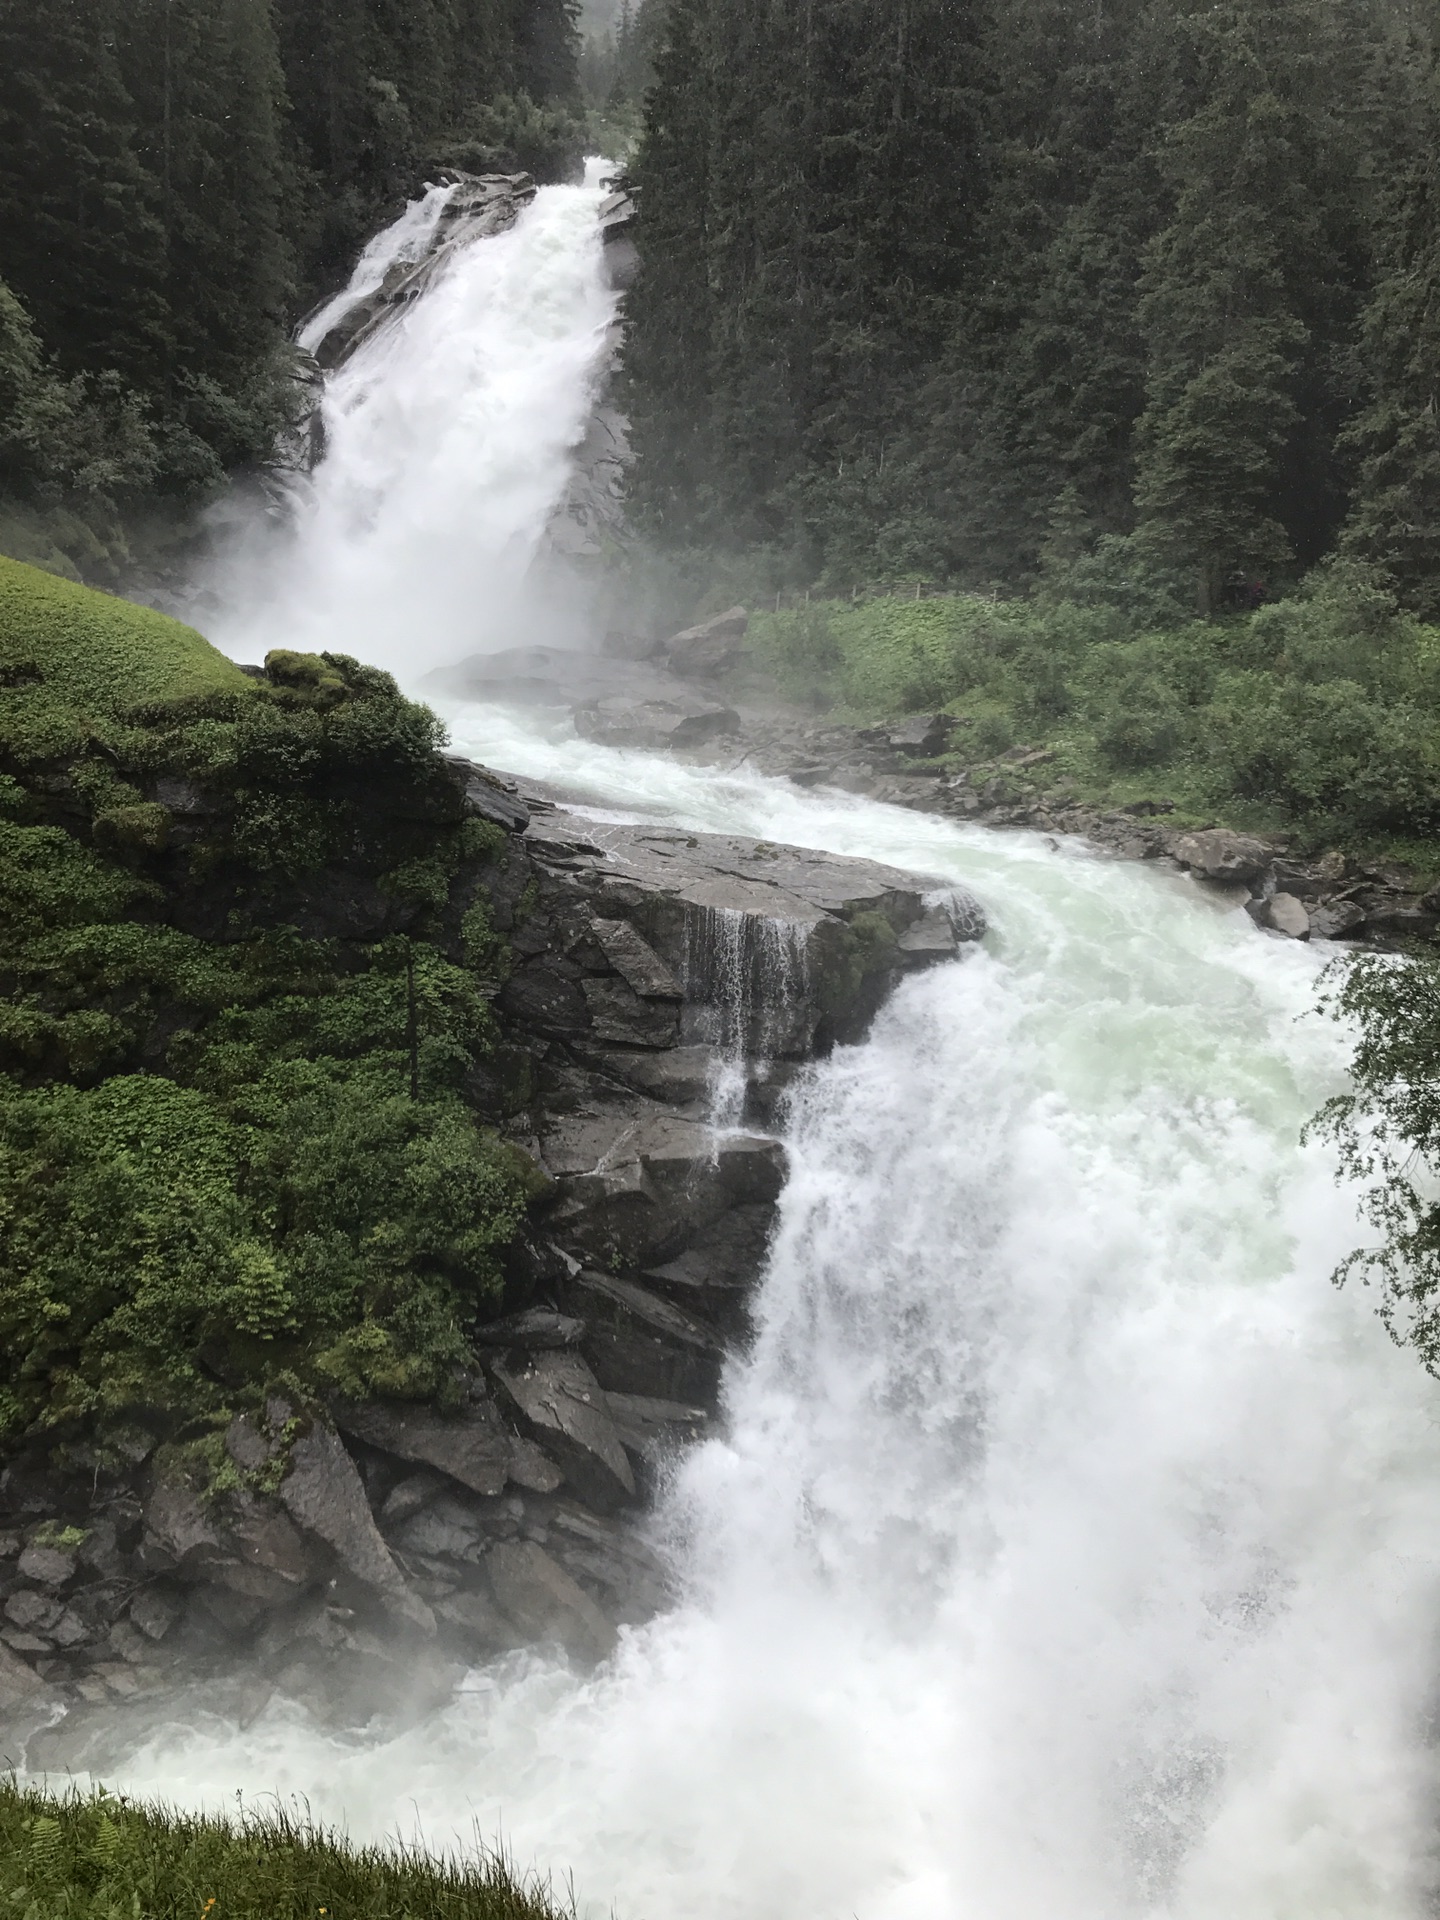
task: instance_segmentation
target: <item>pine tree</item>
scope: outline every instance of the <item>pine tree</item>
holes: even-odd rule
[[[161,391],[171,343],[164,289],[164,234],[157,215],[158,184],[135,153],[135,107],[124,86],[115,52],[120,15],[110,0],[0,0],[0,233],[4,234],[3,265],[11,290],[22,300],[47,347],[67,370],[115,369],[143,392]]]
[[[290,290],[290,250],[284,227],[286,193],[291,184],[283,154],[284,87],[268,0],[131,0],[122,57],[141,125],[139,151],[160,184],[159,214],[165,238],[166,283],[174,348],[165,391],[166,407],[211,451],[218,469],[261,453],[275,430],[268,377]]]
[[[1401,165],[1397,166],[1382,225],[1379,274],[1363,322],[1363,356],[1370,383],[1370,400],[1344,437],[1359,459],[1353,502],[1343,544],[1350,554],[1381,564],[1393,574],[1405,603],[1428,619],[1440,618],[1440,74],[1428,49],[1421,54],[1430,70],[1421,79]]]
[[[1193,570],[1201,611],[1218,612],[1237,576],[1267,579],[1293,561],[1301,532],[1313,539],[1329,480],[1294,457],[1307,421],[1306,393],[1319,387],[1328,343],[1318,322],[1343,323],[1345,302],[1335,296],[1342,272],[1315,188],[1333,169],[1321,156],[1319,106],[1334,98],[1340,77],[1324,59],[1335,51],[1335,9],[1325,0],[1231,0],[1181,18],[1180,79],[1187,100],[1169,129],[1160,162],[1173,196],[1173,214],[1146,250],[1139,313],[1148,348],[1146,410],[1138,426],[1137,519],[1142,549],[1172,567]],[[1287,482],[1302,484],[1287,501]]]

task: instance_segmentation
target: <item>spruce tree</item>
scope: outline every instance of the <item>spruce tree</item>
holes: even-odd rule
[[[0,228],[5,276],[51,352],[68,371],[114,369],[147,394],[162,391],[171,341],[164,287],[164,233],[157,215],[159,184],[136,154],[134,104],[124,86],[115,50],[123,16],[111,0],[0,0]]]
[[[284,87],[268,0],[131,0],[123,48],[126,74],[141,123],[139,150],[160,185],[158,209],[165,237],[166,283],[174,348],[165,391],[166,406],[211,453],[220,468],[261,453],[275,430],[269,376],[290,289],[290,251],[284,228],[288,172],[283,153]]]
[[[1217,613],[1241,583],[1269,582],[1292,562],[1301,536],[1313,542],[1326,513],[1331,477],[1295,456],[1309,416],[1320,404],[1328,330],[1345,324],[1342,270],[1317,187],[1344,158],[1321,155],[1322,109],[1333,104],[1342,81],[1335,64],[1337,9],[1324,0],[1228,0],[1178,19],[1178,109],[1161,151],[1161,168],[1173,198],[1171,218],[1146,249],[1139,310],[1148,353],[1146,408],[1138,427],[1135,499],[1141,549],[1168,566],[1191,571],[1202,612]]]
[[[1429,55],[1400,165],[1396,168],[1382,224],[1378,276],[1363,322],[1363,357],[1370,384],[1369,401],[1344,437],[1360,461],[1343,545],[1349,553],[1382,565],[1393,575],[1405,603],[1428,619],[1440,618],[1440,77]]]

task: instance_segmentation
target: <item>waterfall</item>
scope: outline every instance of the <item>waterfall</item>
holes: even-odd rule
[[[596,214],[605,191],[597,185],[542,188],[509,231],[472,242],[447,257],[425,295],[360,344],[325,384],[322,458],[292,527],[247,522],[225,545],[208,588],[218,610],[200,619],[211,639],[237,658],[258,660],[274,645],[351,653],[394,672],[410,686],[436,665],[521,640],[565,641],[575,624],[561,583],[549,585],[535,572],[548,520],[563,495],[606,361],[618,297],[608,284]],[[365,253],[346,291],[305,327],[302,345],[375,288],[395,261],[423,252],[451,190],[433,187]]]
[[[710,1089],[710,1114],[717,1133],[743,1124],[751,1077],[765,1077],[775,1055],[805,1052],[810,1036],[805,1002],[809,980],[809,924],[731,908],[706,906],[687,909],[683,975],[688,1036],[715,1049]]]
[[[446,207],[454,192],[454,184],[432,184],[388,227],[380,231],[365,247],[346,287],[312,313],[297,331],[296,345],[311,353],[345,315],[381,286],[387,274],[395,266],[418,261],[426,254]]]
[[[500,1834],[517,1860],[571,1875],[584,1915],[676,1920],[1423,1920],[1433,1889],[1435,1642],[1440,1616],[1440,1436],[1433,1385],[1376,1325],[1363,1291],[1331,1288],[1330,1269],[1357,1236],[1354,1196],[1336,1188],[1326,1152],[1297,1144],[1303,1118],[1341,1082],[1345,1037],[1307,1014],[1323,952],[1269,940],[1178,877],[885,806],[542,734],[521,717],[475,707],[449,716],[461,750],[688,830],[740,833],[868,856],[974,889],[996,929],[986,951],[903,983],[864,1046],[841,1049],[803,1073],[788,1129],[792,1171],[749,1345],[729,1362],[722,1432],[687,1456],[653,1519],[680,1598],[591,1676],[537,1653],[471,1675],[455,1699],[403,1728],[342,1738],[278,1701],[243,1729],[214,1718],[164,1730],[106,1770],[124,1788],[224,1806],[235,1791],[296,1793],[358,1835],[416,1831],[437,1847]],[[333,643],[412,672],[447,647],[499,634],[585,406],[596,341],[608,319],[584,190],[548,189],[512,234],[481,244],[337,380],[317,505],[264,621],[269,643]],[[739,932],[717,996],[741,1022],[750,979]]]

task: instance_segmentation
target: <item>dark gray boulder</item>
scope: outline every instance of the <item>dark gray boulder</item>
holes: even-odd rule
[[[888,733],[888,744],[894,750],[918,757],[931,757],[944,752],[956,722],[951,717],[941,714],[924,714],[909,717]]]
[[[556,1641],[576,1660],[589,1664],[605,1659],[615,1645],[615,1630],[595,1602],[562,1567],[536,1542],[522,1541],[496,1543],[487,1557],[487,1570],[498,1607],[525,1642]]]
[[[509,1477],[512,1441],[489,1402],[469,1401],[453,1415],[444,1415],[427,1406],[410,1402],[371,1402],[359,1405],[338,1404],[331,1410],[339,1431],[399,1459],[434,1468],[478,1494],[501,1494]]]
[[[731,670],[739,661],[750,617],[744,607],[736,606],[675,635],[665,642],[661,651],[671,671],[688,678],[715,678]]]
[[[583,1269],[564,1288],[564,1303],[587,1323],[585,1351],[599,1383],[606,1391],[645,1396],[658,1401],[713,1404],[723,1361],[723,1343],[717,1332],[666,1299],[631,1280]]]
[[[432,1611],[409,1587],[377,1527],[355,1464],[334,1431],[316,1420],[289,1447],[289,1467],[280,1483],[279,1498],[290,1518],[306,1533],[323,1542],[346,1572],[374,1597],[390,1616],[425,1636],[435,1631]]]
[[[635,1498],[635,1480],[594,1373],[577,1352],[563,1351],[508,1355],[490,1362],[491,1374],[522,1425],[558,1461],[567,1481],[581,1497],[606,1512]]]

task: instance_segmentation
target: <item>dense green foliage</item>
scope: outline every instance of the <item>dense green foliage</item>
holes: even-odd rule
[[[249,680],[178,623],[10,563],[3,575],[1,658],[25,654],[0,692],[0,1445],[40,1432],[123,1448],[138,1426],[154,1437],[198,1441],[281,1376],[303,1391],[445,1396],[475,1315],[494,1309],[501,1253],[521,1221],[535,1170],[477,1122],[463,1095],[465,1075],[490,1042],[489,995],[507,952],[489,929],[482,898],[452,898],[458,877],[483,872],[502,836],[464,816],[431,713],[400,698],[388,677],[339,656],[272,655],[266,681]]]
[[[0,1901],[27,1920],[70,1920],[73,1915],[143,1915],[153,1920],[318,1920],[395,1920],[553,1920],[558,1910],[543,1888],[525,1884],[497,1857],[483,1853],[461,1863],[397,1844],[364,1847],[284,1811],[243,1811],[232,1820],[181,1814],[110,1795],[53,1794],[0,1782]]]
[[[1414,1349],[1427,1369],[1440,1378],[1440,1025],[1440,958],[1429,952],[1402,960],[1367,955],[1337,962],[1324,979],[1321,1007],[1359,1029],[1351,1065],[1352,1091],[1329,1101],[1309,1129],[1338,1146],[1342,1171],[1367,1189],[1362,1212],[1379,1236],[1377,1243],[1354,1251],[1335,1272],[1337,1284],[1357,1275],[1378,1289],[1378,1311],[1393,1339]]]
[[[672,0],[660,38],[640,155],[643,272],[629,303],[628,389],[639,452],[634,505],[664,545],[766,554],[774,583],[926,576],[1012,590],[1033,585],[1047,563],[1091,555],[1209,617],[1271,595],[1337,547],[1392,569],[1407,605],[1432,612],[1437,545],[1433,287],[1437,258],[1435,9],[1374,0],[1125,0],[1083,9],[1050,0],[836,0],[826,7],[758,8],[748,0]]]
[[[1240,619],[1136,627],[1132,609],[1037,595],[1013,602],[973,596],[826,604],[759,618],[752,632],[758,656],[798,698],[874,716],[941,708],[959,717],[956,756],[973,766],[1021,745],[1052,750],[1038,781],[1048,786],[1069,778],[1088,798],[1165,798],[1192,812],[1297,828],[1313,843],[1420,839],[1440,828],[1440,633],[1403,612],[1380,580],[1351,562],[1316,571],[1301,594]]]
[[[566,168],[579,157],[579,101],[573,0],[285,0],[0,0],[0,452],[0,535],[7,549],[50,566],[102,574],[122,564],[142,500],[189,501],[268,448],[289,404],[283,340],[295,313],[342,276],[362,242],[438,164]]]

